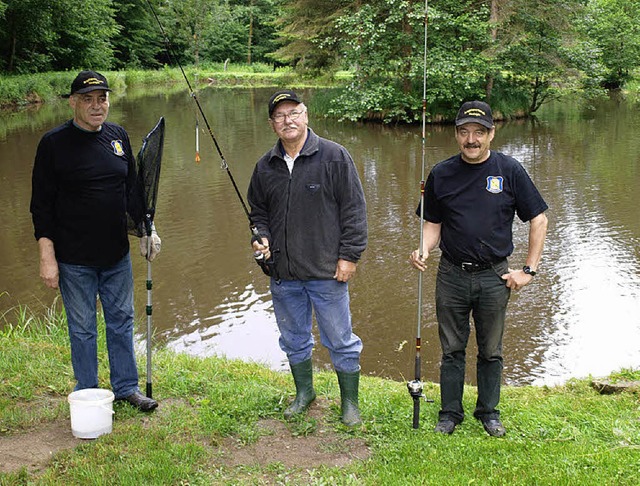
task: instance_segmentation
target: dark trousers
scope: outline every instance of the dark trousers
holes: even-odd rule
[[[504,260],[485,270],[469,273],[442,257],[439,266],[436,287],[436,308],[442,352],[440,376],[441,396],[440,419],[448,419],[460,424],[464,418],[462,402],[465,372],[466,349],[470,332],[470,315],[474,319],[478,351],[477,362],[477,374],[478,396],[474,416],[482,421],[499,417],[497,406],[499,401],[503,365],[502,350],[502,342],[507,304],[511,293],[500,276],[508,272],[508,262]]]

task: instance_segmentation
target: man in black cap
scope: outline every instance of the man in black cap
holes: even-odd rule
[[[105,77],[94,71],[81,71],[72,82],[69,101],[74,117],[43,136],[38,146],[32,176],[31,212],[40,255],[40,276],[47,287],[60,289],[67,317],[76,390],[98,387],[97,339],[96,309],[99,296],[106,324],[106,340],[109,357],[111,385],[116,399],[125,400],[141,410],[150,411],[157,407],[156,401],[141,394],[138,385],[138,375],[133,344],[133,280],[129,250],[127,213],[137,225],[142,221],[143,206],[141,196],[136,186],[136,166],[128,135],[122,127],[106,121],[109,109],[109,86]],[[150,260],[154,259],[162,246],[155,230],[151,240]],[[142,256],[147,256],[147,236],[140,240]]]
[[[474,321],[478,349],[477,364],[478,396],[474,413],[490,436],[501,437],[506,433],[498,409],[503,365],[502,342],[507,304],[512,290],[518,290],[532,282],[540,261],[547,229],[546,204],[521,164],[512,157],[489,149],[496,132],[489,104],[479,101],[470,101],[462,105],[456,118],[455,134],[461,153],[433,166],[426,183],[423,201],[423,251],[415,250],[409,257],[414,268],[424,271],[429,253],[439,246],[441,253],[436,286],[436,309],[442,353],[440,376],[441,406],[436,432],[451,434],[464,417],[462,404],[465,370],[465,352],[470,332],[470,315]],[[509,269],[507,258],[513,252],[512,225],[516,213],[523,222],[529,222],[529,236],[528,253],[523,266],[516,270]]]
[[[283,414],[288,418],[302,414],[316,397],[312,377],[312,310],[315,314],[321,341],[328,350],[340,384],[342,422],[350,427],[361,423],[358,401],[360,366],[359,361],[362,345],[360,338],[353,333],[349,304],[348,282],[356,273],[356,265],[367,244],[367,224],[364,194],[354,162],[344,147],[316,135],[308,126],[307,108],[295,92],[287,90],[276,92],[268,102],[269,124],[280,140],[257,162],[248,191],[248,200],[251,207],[251,218],[262,236],[252,241],[253,249],[262,253],[266,259],[274,258],[271,291],[276,319],[281,335],[279,344],[288,357],[296,388],[296,398]]]

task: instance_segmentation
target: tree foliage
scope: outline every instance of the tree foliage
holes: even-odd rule
[[[602,78],[601,83],[604,87],[614,89],[621,88],[631,78],[633,68],[640,66],[640,0],[594,0],[590,2],[584,21],[586,34],[593,44],[596,57],[602,68]]]
[[[113,62],[113,53],[111,41],[118,31],[114,20],[111,0],[93,0],[89,10],[82,3],[71,0],[7,0],[0,32],[0,67],[7,72],[27,73],[51,70],[73,69],[82,66],[108,68]]]
[[[181,64],[190,63],[198,64],[203,61],[214,62],[230,61],[239,63],[264,62],[269,60],[268,54],[275,49],[275,29],[272,24],[276,9],[273,0],[162,0],[157,11],[161,22],[170,41],[173,53]],[[158,26],[154,24],[154,30],[158,31]],[[163,60],[163,54],[158,55]],[[164,55],[164,60],[169,61]]]
[[[154,68],[177,61],[184,65],[205,62],[277,62],[294,65],[301,74],[322,75],[348,68],[353,74],[352,81],[334,101],[331,112],[343,118],[411,122],[420,118],[422,108],[425,0],[93,0],[90,5],[76,0],[0,0],[0,73],[34,73],[48,70]],[[450,117],[463,99],[487,99],[498,111],[526,115],[534,112],[561,87],[591,90],[622,87],[637,74],[640,61],[640,0],[429,0],[428,5],[428,40],[426,78],[428,112]],[[173,49],[169,57],[164,39],[151,9],[156,12]]]
[[[533,113],[554,91],[554,81],[560,80],[574,69],[575,56],[571,56],[573,39],[577,32],[572,22],[580,11],[582,0],[533,0],[526,2],[515,0],[431,0],[428,11],[427,100],[430,111],[441,113],[451,111],[465,99],[476,98],[490,100],[495,93],[494,101],[522,114]],[[424,2],[412,0],[370,0],[362,3],[357,11],[346,14],[335,22],[335,34],[332,39],[342,52],[341,56],[355,69],[355,79],[344,94],[337,99],[333,111],[343,117],[353,119],[371,118],[389,121],[412,121],[420,117],[419,87],[422,83],[423,23]]]
[[[524,90],[523,94],[528,101],[528,106],[523,106],[523,112],[534,113],[548,97],[553,95],[554,84],[575,69],[574,58],[571,54],[576,49],[575,42],[578,34],[576,23],[582,10],[582,0],[532,0],[525,2],[514,0],[492,0],[497,7],[497,13],[494,18],[497,35],[492,39],[490,49],[484,53],[495,61],[497,69],[508,73],[512,84],[520,84]]]
[[[274,22],[276,15],[276,11],[274,0],[237,0],[233,2],[222,2],[214,7],[209,25],[205,32],[205,51],[207,59],[222,62],[227,60],[238,63],[266,62],[270,61],[269,54],[276,49],[276,38]]]
[[[280,43],[280,47],[273,53],[273,57],[279,62],[287,64],[294,64],[302,69],[314,72],[333,68],[340,64],[339,53],[336,47],[335,22],[343,16],[358,10],[361,3],[360,0],[353,2],[345,0],[296,0],[290,1],[282,0],[279,15],[275,21]]]
[[[269,55],[278,48],[275,21],[278,10],[275,0],[92,0],[91,5],[75,0],[1,0],[0,5],[0,71],[12,73],[29,73],[90,67],[97,69],[128,68],[153,68],[169,62],[162,34],[151,9],[157,13],[169,39],[177,62],[194,63],[205,61],[261,62],[270,61]]]
[[[163,40],[155,19],[147,4],[147,0],[123,0],[114,3],[114,20],[119,27],[118,34],[113,39],[113,46],[115,61],[114,68],[149,68],[158,67],[162,58],[162,54],[164,47]],[[158,8],[157,2],[153,1],[152,8]]]

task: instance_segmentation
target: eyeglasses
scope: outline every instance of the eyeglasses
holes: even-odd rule
[[[285,119],[287,116],[292,121],[294,121],[298,119],[302,114],[306,112],[306,110],[299,111],[295,110],[294,110],[287,113],[279,113],[272,116],[271,118],[274,122],[278,123],[282,123]]]
[[[105,104],[108,100],[108,96],[105,92],[104,94],[100,94],[96,96],[92,96],[91,94],[83,94],[77,95],[77,99],[82,103],[88,105],[93,105],[95,101],[98,104]]]

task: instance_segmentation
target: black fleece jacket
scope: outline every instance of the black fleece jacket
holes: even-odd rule
[[[251,218],[261,234],[269,240],[279,278],[287,280],[313,280],[334,278],[338,258],[357,263],[367,244],[367,228],[366,207],[363,189],[354,162],[345,148],[334,142],[318,136],[309,128],[307,139],[290,173],[285,162],[280,141],[256,163],[248,191],[248,200],[251,207]]]

